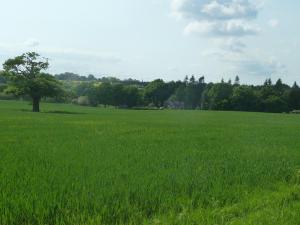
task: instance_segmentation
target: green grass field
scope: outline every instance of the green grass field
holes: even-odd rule
[[[30,113],[30,104],[23,102],[0,101],[0,224],[158,224],[169,225],[184,224],[188,225],[233,224],[251,224],[260,225],[287,224],[296,225],[300,223],[300,115],[226,112],[177,111],[135,111],[93,108],[55,104],[41,104],[43,113]]]

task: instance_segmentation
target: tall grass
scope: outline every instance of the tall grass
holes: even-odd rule
[[[91,108],[59,104],[42,104],[43,112],[37,115],[26,110],[30,109],[28,103],[4,101],[0,101],[0,224],[275,224],[300,224],[300,191],[298,187],[300,166],[300,117],[296,115],[251,113],[184,111],[135,111]]]

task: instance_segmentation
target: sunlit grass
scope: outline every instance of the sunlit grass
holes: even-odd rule
[[[29,103],[0,101],[0,224],[236,224],[300,224],[300,191],[298,185],[300,177],[300,119],[299,115],[225,112],[179,111],[139,111],[92,108],[58,104],[42,104],[42,113],[31,113]]]

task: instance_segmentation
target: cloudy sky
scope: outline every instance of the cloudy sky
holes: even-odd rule
[[[176,80],[181,79],[186,75],[204,76],[210,81],[233,78],[238,74],[244,83],[259,83],[269,77],[275,80],[280,77],[289,84],[296,80],[300,84],[300,29],[300,18],[299,14],[300,6],[300,1],[289,0],[140,0],[11,0],[1,2],[0,24],[1,28],[0,43],[0,61],[1,65],[7,58],[29,51],[36,51],[50,59],[51,67],[49,72],[58,73],[69,71],[84,75],[93,74],[97,76],[108,75],[124,78],[130,77],[145,80],[160,78],[167,80]]]

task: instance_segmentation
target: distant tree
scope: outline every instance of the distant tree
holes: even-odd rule
[[[193,84],[194,84],[196,80],[193,74],[190,79],[190,83]]]
[[[122,81],[121,82],[125,85],[133,85],[138,86],[143,88],[143,87],[147,85],[147,83],[145,82],[134,79],[128,78],[130,79],[126,79]]]
[[[202,78],[198,80],[202,82],[195,82],[197,81],[191,82],[185,87],[184,95],[185,94],[184,98],[183,102],[184,101],[185,108],[192,109],[200,108],[201,107],[202,95],[203,91],[204,91],[206,86],[204,82],[204,78]]]
[[[130,108],[138,105],[141,101],[141,94],[137,88],[133,86],[125,86],[123,92],[124,90],[124,101],[123,103]]]
[[[0,71],[0,93],[2,93],[6,88],[7,87],[6,82],[5,76],[3,71]]]
[[[279,88],[283,87],[283,83],[281,79],[278,79],[275,84],[276,89],[277,88]]]
[[[94,106],[95,107],[99,104],[98,93],[98,86],[97,86],[92,83],[92,84],[89,85],[88,88],[83,96],[85,96],[85,94],[88,98],[88,102],[90,106]]]
[[[275,84],[274,87],[276,91],[277,91],[279,95],[282,95],[285,88],[285,87],[281,79],[278,79]]]
[[[95,88],[93,87],[93,83],[87,82],[80,82],[80,83],[76,85],[75,90],[76,95],[79,96],[88,96],[90,91],[90,89],[91,89]]]
[[[102,83],[97,89],[98,103],[104,105],[105,107],[113,104],[113,89],[111,84],[109,83]]]
[[[207,93],[207,96],[209,100],[209,109],[224,110],[230,110],[231,106],[230,103],[230,99],[232,94],[233,86],[223,81],[223,82],[215,84],[213,84]]]
[[[271,86],[272,84],[272,80],[270,79],[266,79],[264,83],[264,86]]]
[[[35,112],[40,112],[40,104],[41,98],[46,97],[52,97],[57,95],[62,92],[62,90],[59,82],[52,76],[42,72],[48,69],[49,64],[48,60],[40,57],[40,55],[34,52],[29,52],[8,60],[3,64],[4,74],[8,82],[8,87],[6,91],[13,94],[18,95],[27,95],[31,97],[33,106],[32,111]]]
[[[291,87],[294,89],[298,89],[299,87],[297,83],[298,82],[294,82],[293,86]]]
[[[94,75],[90,74],[89,74],[87,78],[88,81],[93,81],[97,80]]]
[[[91,75],[91,74],[86,77],[87,76],[81,76],[77,74],[69,72],[65,72],[65,73],[55,75],[55,78],[59,80],[70,81],[95,81],[98,79],[93,75]]]
[[[260,86],[259,92],[259,96],[263,101],[263,99],[267,99],[270,96],[277,96],[278,93],[277,92],[274,86],[272,86],[271,80],[266,80],[263,86],[261,88]]]
[[[199,82],[200,84],[204,84],[205,83],[205,79],[203,75],[202,77],[199,78]]]
[[[206,109],[204,110],[212,109],[214,106],[212,93],[211,89],[213,88],[214,84],[211,82],[203,85],[205,85],[205,87],[201,95],[201,100],[200,107],[202,110]]]
[[[174,94],[174,97],[173,98],[175,101],[184,102],[186,101],[186,89],[185,85],[180,85],[176,90]]]
[[[121,83],[121,80],[115,77],[114,77],[108,76],[110,77],[103,77],[98,79],[98,81],[105,83],[116,84]]]
[[[267,99],[263,100],[264,107],[264,111],[267,112],[278,113],[283,112],[287,112],[288,110],[288,106],[287,102],[286,102],[281,98],[277,96],[269,96]]]
[[[87,96],[80,96],[77,100],[77,104],[82,106],[86,106],[90,105],[89,97]]]
[[[259,109],[257,108],[258,102],[258,98],[255,94],[254,90],[251,87],[242,85],[244,86],[235,86],[233,90],[233,93],[231,99],[232,108],[233,110],[244,111],[256,111]]]
[[[174,90],[173,90],[162,80],[160,78],[149,83],[145,88],[144,92],[145,100],[149,103],[153,103],[156,107],[163,106],[164,102],[170,97]]]
[[[234,81],[234,85],[240,85],[240,80],[239,76],[236,76]]]
[[[300,89],[296,82],[295,82],[291,89],[290,90],[288,94],[288,103],[290,110],[299,110],[300,108]]]
[[[112,100],[111,105],[116,106],[124,105],[125,100],[126,96],[125,95],[124,86],[121,84],[116,84],[111,86],[111,95],[112,93],[111,100]]]
[[[55,75],[55,78],[59,80],[69,80],[78,81],[82,80],[82,77],[80,75],[68,72],[66,72],[64,73]]]

